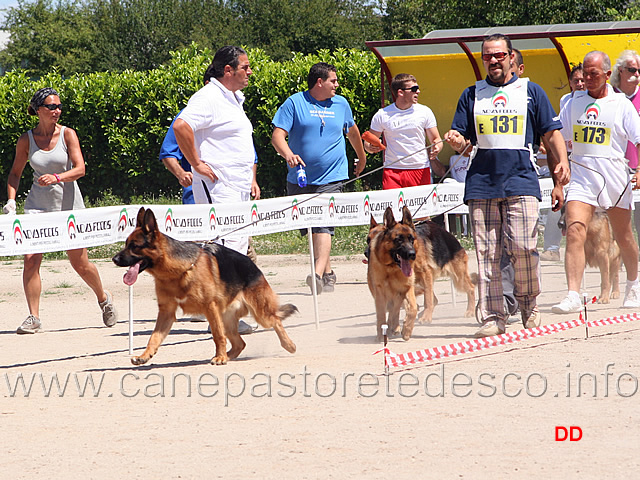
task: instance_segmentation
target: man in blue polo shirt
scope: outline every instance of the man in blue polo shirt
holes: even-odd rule
[[[349,178],[346,151],[345,132],[359,159],[354,168],[357,177],[365,168],[366,156],[358,127],[354,121],[351,109],[346,99],[336,93],[338,82],[335,66],[320,62],[311,67],[307,80],[309,89],[290,96],[277,111],[272,122],[274,129],[272,136],[272,145],[288,164],[287,191],[288,195],[342,191],[342,182]],[[334,227],[312,227],[312,238],[315,260],[315,280],[318,293],[333,291],[336,279],[330,263],[331,237],[334,233]],[[298,187],[296,169],[299,164],[305,167],[308,183],[306,187]],[[307,279],[307,284],[312,287],[313,278],[310,274]],[[304,236],[306,230],[300,230]]]
[[[482,60],[488,76],[464,91],[458,103],[451,129],[444,138],[458,152],[469,139],[474,147],[474,152],[466,178],[464,200],[469,207],[478,264],[480,306],[483,324],[474,336],[484,337],[505,333],[506,324],[500,266],[503,246],[511,258],[515,269],[514,294],[519,303],[525,329],[540,326],[540,316],[536,301],[540,291],[537,239],[538,203],[542,198],[534,164],[533,145],[535,136],[540,136],[551,154],[549,162],[554,182],[552,194],[554,210],[560,209],[564,201],[562,186],[568,183],[570,175],[566,150],[563,138],[559,131],[562,127],[543,89],[526,78],[518,78],[513,72],[514,54],[510,39],[502,34],[496,34],[485,38],[482,44]]]

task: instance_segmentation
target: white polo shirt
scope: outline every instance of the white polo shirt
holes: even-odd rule
[[[240,91],[232,92],[215,79],[211,79],[210,83],[203,87],[191,97],[185,109],[180,113],[180,118],[190,126],[194,133],[195,146],[200,159],[207,164],[222,183],[235,190],[242,192],[250,191],[253,177],[253,168],[255,156],[252,135],[253,127],[243,108],[244,96]],[[202,177],[194,171],[194,181]]]

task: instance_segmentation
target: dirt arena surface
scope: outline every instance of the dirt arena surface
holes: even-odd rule
[[[304,281],[309,269],[305,256],[259,257],[259,265],[282,300],[296,304],[301,312],[284,325],[298,348],[294,356],[282,350],[274,332],[259,330],[244,338],[248,346],[239,358],[225,366],[211,366],[214,346],[205,324],[180,320],[149,365],[133,367],[128,351],[128,288],[122,283],[123,270],[106,261],[97,262],[105,286],[113,292],[121,320],[111,329],[103,326],[95,298],[65,260],[43,263],[42,334],[18,336],[14,331],[28,314],[22,290],[21,261],[0,264],[2,287],[0,294],[0,407],[2,478],[129,479],[223,478],[228,479],[466,478],[473,479],[528,478],[602,479],[633,478],[640,467],[640,410],[638,378],[640,374],[640,321],[590,330],[588,340],[582,327],[548,336],[391,372],[383,376],[383,357],[371,354],[381,347],[375,341],[375,308],[366,284],[366,267],[359,256],[333,259],[338,281],[335,292],[318,296],[320,327],[316,329],[312,297]],[[417,325],[409,343],[397,337],[389,341],[392,352],[401,353],[468,340],[477,328],[475,319],[462,318],[467,297],[459,293],[453,305],[448,278],[435,283],[439,300],[432,325]],[[146,344],[157,312],[152,276],[143,273],[134,287],[134,346],[138,355]],[[539,299],[544,324],[576,319],[577,315],[552,315],[549,308],[565,296],[564,270],[561,262],[542,262],[543,293]],[[621,298],[608,305],[589,306],[589,321],[624,313]],[[599,294],[599,273],[589,268],[585,284],[590,296]],[[580,441],[556,441],[556,427],[564,427]],[[508,331],[521,328],[519,322],[511,324]],[[476,271],[475,259],[470,259],[470,270]]]

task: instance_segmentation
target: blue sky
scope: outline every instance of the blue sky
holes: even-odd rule
[[[18,3],[16,0],[0,0],[0,8],[5,8],[11,6],[17,6],[17,2]]]
[[[18,5],[17,0],[0,0],[0,17],[4,17],[4,13],[5,12],[1,11],[2,9],[6,9],[8,7],[14,7]]]

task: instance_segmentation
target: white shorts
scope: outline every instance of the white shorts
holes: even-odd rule
[[[630,181],[630,175],[626,166],[626,160],[616,160],[585,156],[576,158],[576,162],[571,162],[571,180],[567,188],[566,202],[574,200],[605,209],[616,207],[627,209],[632,209],[633,200],[632,185]]]
[[[241,192],[227,186],[220,181],[212,182],[207,178],[194,174],[192,188],[195,204],[228,203],[234,203],[250,201],[250,192]],[[246,255],[248,251],[248,236],[238,236],[236,233],[231,236],[223,237],[215,242]],[[242,229],[239,233],[242,235]]]

